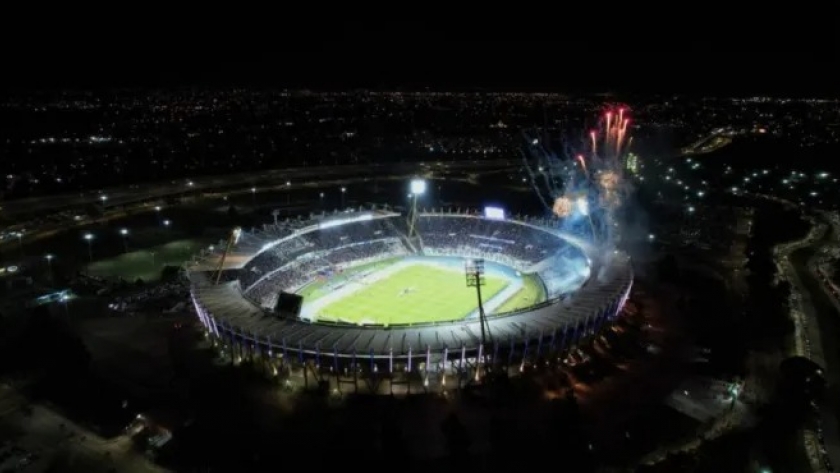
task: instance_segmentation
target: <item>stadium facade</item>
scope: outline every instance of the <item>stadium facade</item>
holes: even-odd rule
[[[556,360],[577,344],[595,334],[619,315],[634,282],[629,257],[617,252],[605,259],[584,241],[559,231],[558,220],[521,218],[489,219],[478,213],[466,211],[422,211],[417,214],[417,238],[407,238],[405,216],[386,210],[356,210],[277,222],[256,230],[242,232],[225,258],[219,250],[204,252],[188,266],[192,302],[208,336],[234,361],[251,360],[278,375],[300,374],[308,385],[311,381],[353,384],[357,390],[363,378],[369,390],[379,392],[384,379],[391,389],[403,383],[410,393],[414,381],[426,389],[446,385],[446,378],[472,383],[488,372],[499,369],[520,370],[539,362]],[[470,318],[449,322],[378,325],[310,321],[297,317],[278,317],[265,302],[281,290],[293,291],[317,277],[324,265],[339,267],[399,255],[443,255],[481,258],[520,270],[540,273],[548,298],[534,306],[512,312],[487,315],[488,341],[482,344],[480,319]],[[558,268],[579,253],[589,266],[576,285],[563,284],[565,275]],[[216,284],[214,271],[224,263],[221,281]]]

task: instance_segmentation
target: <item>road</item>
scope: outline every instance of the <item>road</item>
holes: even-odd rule
[[[804,348],[804,354],[823,366],[828,384],[828,392],[821,408],[822,431],[825,441],[825,447],[828,455],[834,465],[840,466],[840,428],[838,428],[838,414],[840,414],[840,357],[835,343],[840,336],[840,315],[815,274],[811,269],[811,264],[819,249],[825,245],[834,244],[838,235],[833,231],[826,231],[829,227],[821,218],[817,222],[822,229],[814,238],[808,239],[807,244],[790,251],[787,261],[793,271],[791,283],[800,295],[799,305],[808,326],[804,329],[813,336]]]
[[[48,212],[56,212],[63,209],[82,207],[92,204],[103,204],[107,207],[157,199],[173,196],[230,188],[257,186],[269,182],[275,186],[291,182],[289,188],[294,190],[301,185],[301,180],[320,180],[345,176],[386,176],[392,174],[416,173],[420,174],[472,170],[482,170],[514,166],[522,164],[515,160],[490,160],[482,161],[375,164],[309,167],[270,170],[248,173],[181,179],[164,182],[141,184],[78,193],[22,199],[2,202],[0,212],[4,217],[12,218],[16,216]],[[106,201],[101,200],[103,195],[108,196]]]

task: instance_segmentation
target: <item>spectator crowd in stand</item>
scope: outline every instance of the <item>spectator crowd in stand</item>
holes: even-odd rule
[[[498,255],[498,259],[516,263],[510,264],[520,270],[537,263],[551,256],[567,244],[555,235],[538,229],[508,221],[477,218],[434,216],[423,215],[418,218],[417,227],[422,238],[425,251],[432,250],[443,254],[478,255]]]
[[[408,254],[408,250],[398,238],[385,239],[352,244],[347,246],[307,254],[282,267],[245,291],[245,295],[264,307],[271,307],[276,299],[278,293],[282,291],[293,292],[307,283],[320,278],[326,279],[342,272],[346,267],[356,264],[361,264]]]

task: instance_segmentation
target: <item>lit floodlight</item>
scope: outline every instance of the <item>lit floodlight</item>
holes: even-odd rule
[[[589,213],[589,208],[587,199],[584,197],[579,197],[576,202],[577,206],[579,212],[584,215],[588,215]]]
[[[427,184],[425,180],[417,179],[411,181],[410,186],[411,193],[415,195],[421,195],[425,193]]]
[[[504,209],[497,207],[485,207],[484,212],[485,218],[489,219],[498,220],[505,220],[505,213]]]

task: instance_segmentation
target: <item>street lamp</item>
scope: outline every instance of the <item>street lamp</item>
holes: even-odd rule
[[[120,229],[120,234],[122,238],[124,246],[124,252],[126,253],[128,252],[127,241],[127,236],[129,232],[127,228],[124,228]]]
[[[52,279],[52,265],[51,263],[54,258],[54,254],[47,254],[46,253],[45,258],[48,264],[48,276],[51,281]]]
[[[94,235],[90,233],[86,233],[83,238],[84,238],[88,245],[89,261],[92,262],[92,242],[94,239]]]
[[[290,203],[290,189],[291,183],[290,181],[286,181],[287,193],[287,205],[291,204]]]
[[[255,195],[257,190],[256,187],[252,187],[251,189],[252,197],[252,205],[254,205],[256,204],[255,199]]]
[[[425,180],[419,179],[413,179],[410,184],[410,194],[412,201],[412,205],[410,210],[408,223],[409,229],[408,234],[408,238],[413,238],[416,234],[416,229],[415,229],[417,213],[417,199],[419,195],[423,195],[425,193],[427,185]]]
[[[165,227],[169,227],[171,225],[171,221],[167,219],[162,222]]]
[[[19,248],[20,256],[22,259],[24,255],[23,250],[22,238],[24,234],[25,230],[21,229],[21,230],[15,233],[15,235],[18,239],[19,243]]]
[[[342,210],[344,209],[345,205],[345,201],[346,187],[341,187],[341,204]]]

